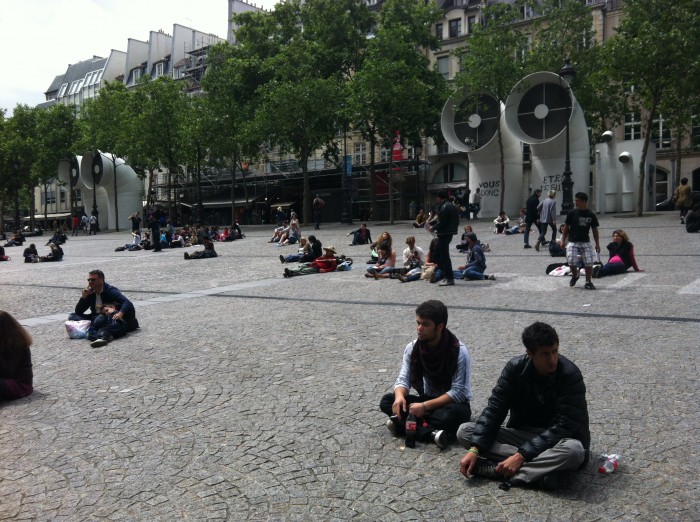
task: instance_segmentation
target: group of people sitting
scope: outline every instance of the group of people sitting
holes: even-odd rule
[[[298,220],[294,216],[289,222],[285,222],[274,230],[273,235],[268,242],[277,244],[277,246],[283,246],[296,244],[300,242],[302,235]]]
[[[416,240],[414,236],[407,237],[405,241],[406,247],[403,251],[402,264],[398,264],[396,251],[392,247],[392,236],[387,232],[383,232],[376,243],[377,255],[376,259],[366,270],[365,277],[376,279],[396,279],[403,283],[424,279],[434,283],[448,276],[441,267],[437,237],[432,239],[426,254],[422,248],[416,245]],[[495,275],[485,275],[486,265],[484,249],[470,225],[465,225],[464,244],[458,245],[459,250],[466,255],[465,263],[452,271],[452,275],[455,279],[476,280],[495,280]]]
[[[53,243],[49,243],[50,251],[47,255],[43,256],[39,255],[35,244],[33,243],[26,247],[23,253],[24,263],[51,262],[60,261],[63,259],[64,253],[60,245]]]

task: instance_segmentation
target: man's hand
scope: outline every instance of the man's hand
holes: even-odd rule
[[[115,314],[114,313],[113,319],[118,320],[122,320],[123,318],[123,313],[120,311]]]
[[[427,412],[427,410],[424,403],[417,403],[417,402],[409,405],[409,411],[414,414],[417,418],[423,418]]]
[[[394,402],[392,406],[392,410],[393,414],[397,416],[400,419],[402,419],[402,414],[406,411],[407,403],[404,397],[397,394]]]
[[[82,290],[81,297],[82,299],[86,299],[87,297],[93,293],[93,292],[92,288],[89,287]]]
[[[511,477],[517,473],[524,463],[525,461],[524,457],[518,452],[517,452],[498,464],[496,468],[496,472],[502,475],[507,479],[511,478]]]
[[[478,459],[478,455],[473,452],[467,452],[460,462],[460,472],[467,478],[471,478],[473,469]]]

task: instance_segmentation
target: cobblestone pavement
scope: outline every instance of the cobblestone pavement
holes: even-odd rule
[[[128,231],[68,239],[63,263],[22,264],[20,247],[6,249],[13,260],[0,264],[0,306],[22,321],[32,333],[35,391],[29,398],[0,405],[0,520],[485,520],[604,520],[685,521],[700,519],[698,480],[698,342],[700,330],[700,236],[684,233],[674,212],[636,218],[601,216],[603,250],[615,228],[628,230],[643,272],[597,280],[597,292],[569,287],[566,279],[545,276],[545,265],[557,261],[544,252],[523,249],[522,236],[495,236],[487,220],[474,224],[480,239],[490,244],[487,273],[496,274],[497,281],[464,282],[444,288],[421,281],[409,284],[363,278],[368,247],[348,246],[347,225],[323,225],[316,237],[356,260],[352,271],[284,279],[278,255],[297,250],[267,244],[271,227],[247,227],[245,240],[216,245],[219,259],[184,261],[182,249],[154,252],[113,252],[129,238]],[[480,413],[506,360],[524,350],[518,339],[523,328],[537,319],[555,324],[561,337],[561,352],[577,362],[587,380],[593,454],[622,453],[621,468],[612,475],[600,475],[593,464],[572,476],[554,493],[514,488],[504,493],[490,480],[464,480],[457,467],[464,450],[454,445],[442,451],[433,445],[407,449],[387,431],[377,405],[381,395],[392,388],[405,344],[414,336],[414,307],[427,298],[442,298],[450,310],[449,327],[471,348],[474,414]],[[85,341],[67,339],[62,322],[75,305],[89,269],[102,268],[108,279],[136,303],[141,330],[96,350]],[[375,237],[384,229],[391,232],[400,253],[405,236],[415,233],[420,247],[427,248],[430,235],[407,224],[368,223]],[[47,236],[30,238],[45,253]],[[454,266],[462,263],[453,246]]]

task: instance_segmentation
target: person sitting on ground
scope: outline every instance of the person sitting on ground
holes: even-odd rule
[[[51,238],[47,242],[45,246],[49,246],[51,242],[57,245],[60,245],[65,243],[67,239],[67,237],[64,232],[60,229],[56,229],[53,234]]]
[[[20,246],[26,241],[26,239],[22,232],[18,230],[14,233],[13,237],[9,240],[7,242],[4,246],[5,247]]]
[[[100,270],[91,270],[88,277],[88,286],[83,290],[73,313],[69,315],[68,319],[73,321],[90,320],[92,329],[88,332],[88,338],[91,342],[92,347],[104,346],[113,340],[139,328],[133,304],[115,287],[106,283],[104,273]],[[104,303],[112,303],[116,309],[108,325],[106,316],[100,313]]]
[[[609,261],[604,265],[594,265],[593,270],[592,277],[597,278],[625,273],[632,266],[636,272],[644,271],[638,267],[634,254],[634,248],[627,234],[624,230],[618,229],[613,232],[612,237],[612,241],[607,247],[609,254]]]
[[[8,261],[11,259],[5,254],[5,250],[4,247],[0,246],[0,261]]]
[[[417,215],[416,216],[414,224],[413,222],[413,227],[416,228],[424,228],[427,221],[428,220],[428,216],[426,215],[425,210],[421,208]]]
[[[49,246],[51,250],[50,253],[45,256],[41,256],[39,259],[40,262],[48,262],[61,261],[63,257],[64,253],[61,247],[54,243],[50,243]]]
[[[454,272],[454,279],[480,280],[496,280],[493,274],[486,276],[484,272],[487,266],[483,249],[475,234],[473,232],[467,235],[469,250],[469,254],[466,265],[458,267]]]
[[[0,310],[0,350],[0,400],[13,400],[28,396],[33,393],[33,373],[30,347],[32,343],[32,337],[19,323],[14,317],[4,310]]]
[[[279,246],[283,246],[292,245],[298,243],[301,236],[301,231],[297,219],[290,222],[289,229],[280,237]]]
[[[686,231],[689,233],[695,233],[700,232],[700,203],[698,203],[687,213],[685,217],[685,221]]]
[[[35,263],[39,261],[39,257],[36,245],[33,243],[26,247],[23,253],[24,261],[26,263]]]
[[[269,241],[267,242],[270,243],[275,243],[279,242],[282,235],[286,233],[289,229],[289,224],[288,226],[287,222],[283,222],[283,224],[279,226],[273,231],[273,235]]]
[[[350,246],[369,244],[372,242],[370,230],[367,226],[366,223],[362,223],[359,229],[350,232],[345,236],[348,237],[352,236],[353,240]]]
[[[397,256],[395,251],[390,248],[387,243],[382,243],[378,249],[378,260],[375,265],[367,267],[367,272],[365,273],[365,277],[377,279],[382,278],[389,278],[393,274]]]
[[[304,256],[311,256],[311,245],[306,237],[302,237],[300,240],[300,245],[297,254],[289,254],[285,256],[281,254],[279,256],[281,263],[299,262],[303,260]],[[310,259],[309,261],[314,260]]]
[[[181,234],[181,230],[177,229],[172,235],[170,243],[170,248],[181,248],[185,246],[185,241],[182,235]]]
[[[461,236],[461,242],[456,245],[456,249],[462,252],[466,252],[468,249],[467,239],[467,235],[473,231],[472,226],[467,224],[464,228],[463,234]]]
[[[378,239],[370,244],[371,255],[370,259],[366,264],[375,264],[378,259],[378,249],[381,244],[386,243],[391,250],[393,241],[391,235],[387,231],[383,231],[380,235]]]
[[[193,253],[184,252],[184,260],[192,259],[213,258],[218,256],[214,248],[214,245],[210,237],[204,237],[203,242],[204,250],[192,252]]]
[[[222,242],[226,241],[230,233],[229,228],[225,227],[223,232],[216,237],[216,241]]]
[[[517,223],[513,226],[505,230],[505,235],[511,235],[515,234],[524,233],[526,226],[526,208],[521,208],[519,217],[518,218]]]
[[[338,260],[336,257],[336,249],[332,246],[327,247],[322,247],[324,251],[323,255],[308,263],[301,263],[294,269],[284,268],[284,277],[290,277],[322,273],[332,272],[336,270],[338,264]]]
[[[415,236],[408,236],[405,242],[407,247],[403,252],[403,267],[394,271],[393,275],[403,282],[407,282],[409,276],[417,275],[420,277],[421,270],[426,261],[425,254],[422,248],[415,245]]]
[[[500,211],[499,216],[494,219],[494,233],[501,234],[508,228],[509,223],[509,219],[504,211]]]
[[[519,486],[532,486],[555,490],[558,480],[557,473],[564,470],[580,469],[588,461],[590,442],[589,419],[586,398],[586,387],[580,370],[573,362],[559,354],[559,338],[554,328],[546,323],[535,322],[523,330],[522,341],[526,349],[526,354],[512,358],[502,371],[486,407],[476,422],[468,422],[459,427],[457,434],[458,442],[469,450],[460,462],[460,472],[466,477],[478,476],[506,481],[502,487]],[[507,426],[501,425],[509,414]]]
[[[417,418],[416,440],[422,442],[433,442],[442,449],[448,446],[460,425],[469,421],[471,415],[470,402],[472,398],[470,383],[470,355],[467,348],[446,326],[448,319],[448,309],[441,301],[431,300],[422,303],[415,309],[417,339],[408,343],[404,350],[401,369],[394,385],[394,392],[385,394],[380,400],[379,409],[389,417],[386,423],[388,429],[394,436],[404,436],[406,432],[406,420],[410,412]],[[410,394],[411,389],[416,391],[418,395]]]

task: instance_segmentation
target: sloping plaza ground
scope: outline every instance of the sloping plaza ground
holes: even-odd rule
[[[129,253],[113,251],[129,239],[129,231],[68,239],[62,263],[22,264],[20,247],[6,249],[12,261],[0,264],[0,307],[17,317],[32,333],[35,393],[28,398],[0,405],[0,520],[10,520],[514,520],[606,520],[687,521],[700,519],[698,353],[700,334],[700,235],[686,234],[674,212],[642,217],[600,216],[603,251],[616,227],[628,231],[643,272],[597,280],[597,292],[568,287],[568,279],[545,276],[545,267],[556,260],[544,252],[523,249],[522,236],[495,236],[486,219],[473,225],[480,239],[490,244],[487,273],[496,274],[497,281],[464,282],[445,288],[423,282],[374,281],[363,276],[369,254],[367,246],[348,246],[349,225],[324,224],[316,237],[356,260],[352,271],[285,279],[278,255],[297,250],[268,244],[272,227],[247,227],[245,240],[216,245],[219,259],[183,261],[183,250]],[[579,365],[587,382],[593,454],[622,453],[621,469],[610,475],[598,475],[595,460],[584,470],[570,476],[556,493],[519,489],[502,492],[494,481],[463,479],[457,468],[464,450],[454,445],[443,451],[432,445],[407,449],[387,431],[377,405],[381,395],[392,388],[406,343],[414,336],[416,305],[429,298],[443,299],[450,311],[448,327],[470,347],[472,359],[473,412],[480,413],[506,360],[524,350],[519,339],[523,328],[537,319],[555,325],[561,338],[561,352]],[[63,324],[93,268],[98,268],[135,303],[142,329],[105,347],[92,349],[87,341],[68,339]],[[406,224],[368,223],[374,236],[390,230],[399,256],[406,236],[414,233],[425,250],[431,236]],[[46,254],[47,235],[30,239]],[[463,257],[452,247],[455,267]]]

